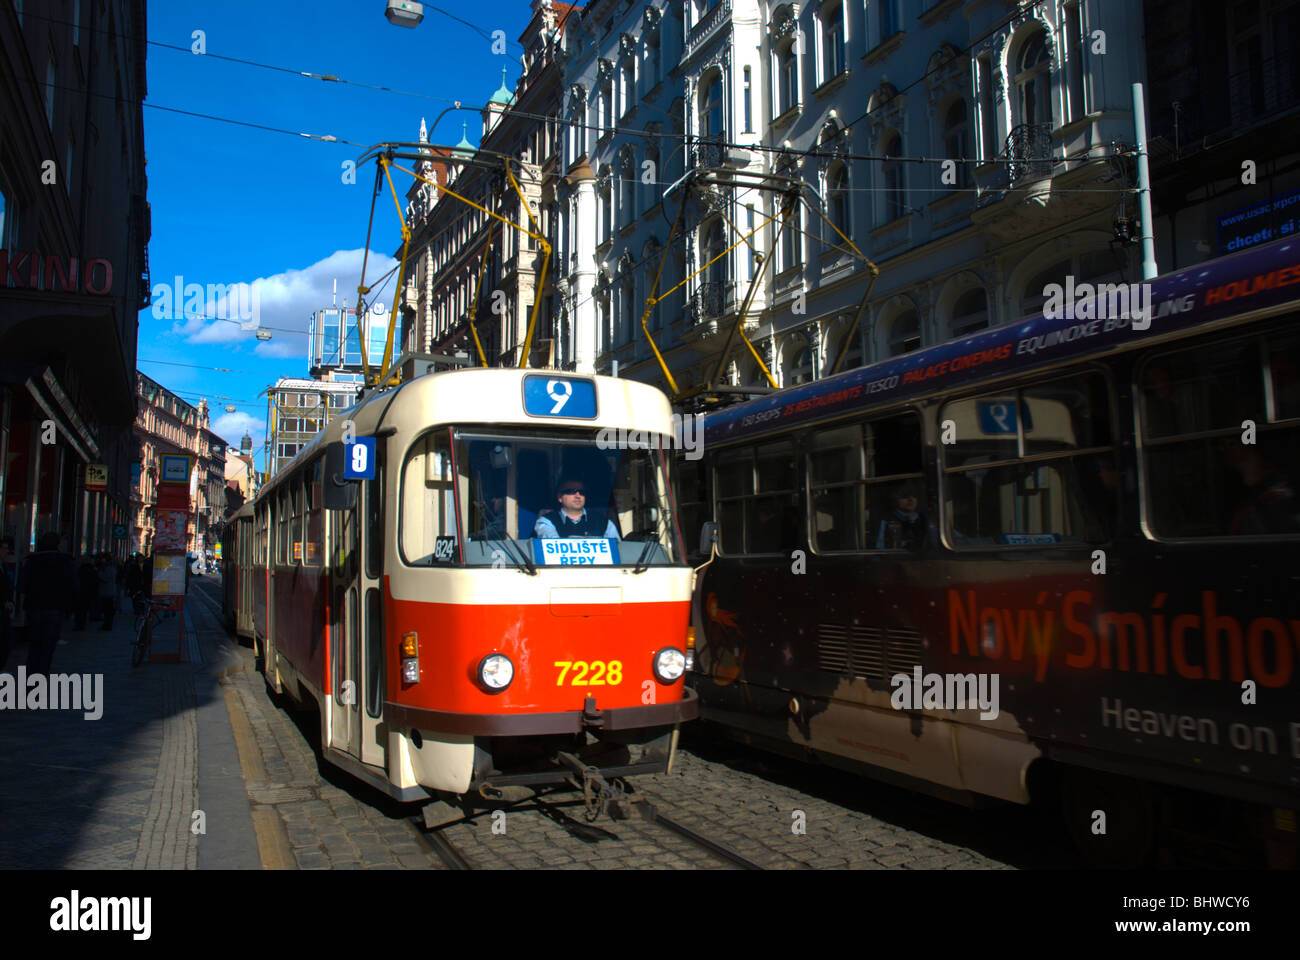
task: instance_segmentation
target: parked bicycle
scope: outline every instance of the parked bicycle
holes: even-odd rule
[[[133,649],[132,654],[132,666],[137,667],[145,660],[151,648],[153,626],[174,615],[174,611],[168,609],[169,601],[152,599],[141,592],[133,595],[133,608],[135,612]]]

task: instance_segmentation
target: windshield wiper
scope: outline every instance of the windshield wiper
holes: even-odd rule
[[[515,551],[505,551],[518,568],[530,575],[537,575],[537,568],[528,553],[516,539],[512,537],[506,532],[504,537],[492,536],[493,524],[487,523],[483,529],[484,539],[491,543],[496,543],[504,545],[508,542],[517,550],[518,556],[513,555]],[[477,505],[486,522],[490,513],[484,500],[481,496],[476,498]]]
[[[655,535],[654,539],[647,540],[643,548],[636,564],[632,572],[635,575],[645,572],[649,565],[645,562],[652,547],[658,543],[658,532],[654,531]]]

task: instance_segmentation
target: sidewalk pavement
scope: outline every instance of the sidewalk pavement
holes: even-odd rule
[[[260,869],[261,862],[232,727],[218,680],[238,657],[224,633],[194,630],[195,612],[206,625],[212,617],[195,609],[200,602],[191,586],[184,613],[187,642],[182,664],[150,662],[131,668],[134,617],[124,599],[109,632],[97,621],[76,632],[69,618],[53,658],[52,674],[100,675],[99,703],[76,709],[0,709],[0,868],[83,869]],[[176,621],[173,617],[156,628],[154,649],[176,644]],[[28,657],[27,645],[16,642],[4,671],[15,678]]]

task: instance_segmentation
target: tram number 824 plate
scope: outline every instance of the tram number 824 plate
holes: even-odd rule
[[[619,685],[622,681],[622,673],[623,667],[621,661],[555,661],[554,666],[560,669],[556,682],[557,686],[564,686],[567,678],[569,686]]]

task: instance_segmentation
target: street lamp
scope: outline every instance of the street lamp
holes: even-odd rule
[[[423,4],[412,0],[387,0],[386,17],[391,24],[409,28],[416,28],[423,19]]]

